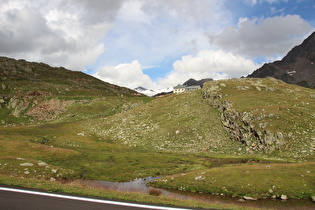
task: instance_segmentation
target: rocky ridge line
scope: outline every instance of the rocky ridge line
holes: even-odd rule
[[[225,84],[215,81],[214,81],[202,89],[202,95],[205,100],[213,107],[218,108],[221,114],[221,119],[222,123],[229,133],[232,139],[241,142],[245,145],[248,152],[257,151],[261,151],[267,153],[269,153],[275,150],[280,150],[284,143],[284,135],[280,132],[273,133],[265,129],[265,125],[262,123],[257,123],[258,119],[255,118],[252,112],[239,112],[234,109],[232,103],[228,101],[221,101],[222,96],[220,93],[220,86]],[[255,124],[259,124],[258,128]]]

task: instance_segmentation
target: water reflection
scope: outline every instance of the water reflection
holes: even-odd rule
[[[191,199],[191,196],[187,195],[182,195],[178,193],[168,191],[161,189],[148,186],[145,184],[161,177],[154,177],[148,176],[150,177],[142,178],[137,178],[133,180],[126,182],[113,182],[98,180],[94,180],[86,181],[90,187],[97,188],[102,188],[123,192],[135,192],[147,194],[150,194],[150,190],[155,189],[161,191],[161,196],[173,197],[181,199]]]
[[[147,185],[145,184],[156,179],[161,178],[159,177],[153,177],[149,176],[151,177],[141,178],[137,178],[128,182],[116,182],[100,181],[96,181],[99,185],[108,189],[111,189],[126,192],[135,192],[148,193],[150,189],[155,189],[152,187],[145,186]]]
[[[123,192],[136,192],[140,193],[149,194],[151,189],[156,189],[161,191],[163,196],[186,200],[189,199],[195,200],[199,200],[210,203],[233,204],[245,207],[263,208],[284,210],[289,209],[295,209],[304,210],[315,209],[315,203],[308,199],[303,199],[299,200],[295,199],[291,199],[284,201],[277,199],[260,199],[256,201],[251,201],[239,202],[239,198],[234,198],[227,196],[220,196],[214,195],[193,193],[183,192],[176,191],[172,192],[157,188],[146,186],[146,183],[162,177],[151,177],[139,178],[132,180],[128,182],[110,182],[106,181],[96,180],[84,181],[88,186],[94,188],[101,188]]]

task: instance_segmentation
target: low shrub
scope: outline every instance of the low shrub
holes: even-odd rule
[[[158,189],[150,189],[149,192],[150,195],[158,196],[162,194],[162,191]]]

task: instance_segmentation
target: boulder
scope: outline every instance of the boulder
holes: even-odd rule
[[[20,166],[29,167],[29,166],[33,166],[35,164],[31,163],[27,163],[29,162],[25,163],[21,163]]]
[[[44,162],[40,161],[39,163],[38,161],[38,166],[46,166],[48,165]]]
[[[246,200],[249,200],[254,201],[258,199],[256,198],[254,198],[247,196],[242,197]]]

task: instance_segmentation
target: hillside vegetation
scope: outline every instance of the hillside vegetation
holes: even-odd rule
[[[203,97],[207,100],[209,104],[219,109],[221,113],[221,119],[224,126],[229,131],[231,138],[239,141],[246,145],[246,150],[250,153],[266,153],[281,157],[298,159],[301,158],[314,158],[315,148],[315,90],[288,84],[271,78],[265,79],[236,79],[207,83],[203,90]]]
[[[217,195],[227,195],[255,199],[263,197],[276,198],[304,198],[314,196],[315,185],[314,181],[315,125],[315,90],[287,84],[279,80],[269,78],[265,79],[236,79],[207,82],[202,89],[203,98],[213,108],[219,111],[221,124],[229,133],[229,141],[241,143],[245,147],[245,151],[237,152],[235,154],[267,159],[284,160],[291,162],[307,161],[303,163],[278,163],[256,164],[251,163],[235,165],[229,165],[168,176],[162,178],[149,183],[153,186],[184,191],[206,193]]]
[[[135,95],[136,92],[126,88],[121,87],[108,83],[102,81],[79,71],[74,71],[68,70],[62,67],[56,68],[43,63],[30,62],[23,60],[17,60],[0,56],[0,70],[1,94],[5,95],[5,94],[13,96],[23,96],[27,95],[34,96],[39,95],[38,90],[49,96],[62,96],[66,97],[81,96],[119,96],[123,95],[128,96]]]
[[[315,195],[314,190],[315,115],[315,90],[287,84],[275,79],[235,79],[206,82],[201,90],[154,99],[139,95],[130,90],[105,83],[82,73],[69,71],[62,68],[53,68],[44,64],[32,63],[5,58],[1,58],[0,78],[0,183],[18,184],[28,186],[33,185],[40,188],[52,189],[56,186],[56,191],[66,191],[58,181],[67,186],[74,180],[128,181],[137,178],[144,178],[149,176],[162,177],[150,184],[158,187],[193,192],[238,196],[267,197],[279,197],[283,194],[291,198],[309,198]],[[44,185],[34,184],[35,180]],[[135,200],[141,201],[139,194]]]
[[[130,107],[130,100],[139,102],[133,102],[139,104],[148,101],[149,99],[140,95],[134,91],[104,82],[81,72],[68,70],[64,68],[55,68],[43,63],[28,62],[24,60],[17,60],[9,58],[0,57],[0,111],[1,119],[0,124],[4,125],[31,124],[54,120],[61,117],[65,120],[71,121],[110,115],[120,112],[123,105],[129,103],[124,108]]]
[[[218,110],[208,105],[206,101],[202,100],[202,95],[201,91],[196,91],[191,93],[176,95],[172,95],[152,101],[152,102],[135,108],[129,111],[107,118],[87,121],[83,127],[87,128],[87,131],[99,136],[104,142],[111,142],[118,143],[133,147],[137,147],[145,149],[169,152],[183,153],[220,154],[218,153],[232,154],[245,152],[240,142],[233,141],[229,140],[228,132],[224,128],[220,120],[220,114]]]
[[[121,113],[110,117],[87,121],[84,125],[86,131],[98,136],[105,142],[112,142],[119,143],[129,146],[161,151],[187,153],[222,154],[270,156],[288,159],[313,159],[315,150],[315,105],[315,90],[287,84],[279,80],[269,78],[265,79],[237,79],[208,82],[201,91],[168,96],[137,107],[127,112]]]

